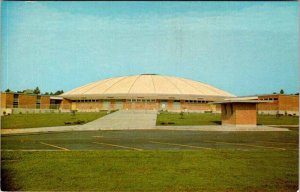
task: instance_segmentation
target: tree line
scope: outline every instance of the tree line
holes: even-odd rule
[[[285,94],[284,90],[282,88],[279,92],[279,94]],[[299,91],[298,93],[292,94],[290,95],[299,95]],[[277,94],[277,92],[273,92],[273,94]]]
[[[39,87],[34,88],[36,89],[26,89],[21,91],[17,91],[15,92],[17,93],[32,94],[50,95],[59,95],[65,92],[62,90],[58,90],[55,92],[46,92],[42,93],[40,89],[39,88]],[[6,93],[13,92],[14,92],[16,91],[13,91],[8,88],[8,89],[5,90]]]

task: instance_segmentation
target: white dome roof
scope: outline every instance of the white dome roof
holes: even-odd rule
[[[61,95],[62,96],[69,99],[92,98],[124,98],[145,97],[160,99],[173,97],[178,99],[182,99],[193,98],[200,99],[204,97],[210,97],[214,98],[225,97],[234,97],[234,95],[224,91],[211,86],[207,84],[195,81],[177,77],[166,76],[150,74],[143,74],[141,75],[127,76],[111,78],[98,81],[76,88],[72,90]]]

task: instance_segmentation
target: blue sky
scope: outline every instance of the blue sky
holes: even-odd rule
[[[204,82],[237,95],[248,95],[278,92],[283,89],[288,93],[297,93],[299,88],[298,79],[298,2],[293,2],[2,2],[2,37],[1,89],[21,90],[39,86],[42,92],[61,90],[67,91],[90,82],[110,77],[148,73],[177,76]]]

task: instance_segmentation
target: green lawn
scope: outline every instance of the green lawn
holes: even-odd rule
[[[298,187],[298,141],[299,133],[297,128],[286,132],[211,132],[189,131],[136,130],[130,131],[97,131],[50,133],[7,135],[1,137],[1,174],[2,190],[39,191],[180,191],[272,191],[277,192],[296,191]],[[71,151],[64,151],[41,143],[45,143],[69,149]],[[57,150],[55,151],[11,151],[10,150],[27,150]],[[130,149],[137,148],[144,150],[139,152]],[[198,146],[204,148],[191,148],[187,146]],[[181,145],[169,145],[165,143],[175,143]],[[126,146],[131,148],[123,148],[116,146]],[[151,141],[161,142],[155,144]],[[103,143],[97,145],[93,142]]]
[[[181,117],[179,113],[162,112],[157,116],[157,120],[156,124],[159,125],[220,125],[221,123],[220,119],[220,114],[200,113],[184,113],[184,114],[181,119]]]
[[[267,152],[263,151],[219,151],[149,151],[145,152],[123,151],[72,151],[62,152],[58,151],[50,152],[2,152],[2,164],[1,168],[2,174],[2,190],[43,191],[162,191],[277,191],[296,191],[298,187],[298,155],[297,151],[290,152],[286,151],[282,152],[271,151]]]
[[[162,112],[157,116],[157,120],[156,124],[159,125],[220,125],[221,123],[221,118],[220,114],[200,113],[186,113],[181,117],[179,113]],[[258,115],[258,124],[261,125],[298,125],[299,123],[299,117],[295,116],[283,116],[277,117],[274,115]]]
[[[4,116],[1,117],[1,128],[29,128],[42,127],[61,126],[65,125],[65,122],[69,122],[84,121],[86,123],[101,117],[107,114],[105,110],[101,112],[78,112],[75,116],[70,113],[49,113],[27,114],[16,114]]]
[[[277,117],[274,115],[258,115],[258,124],[261,125],[298,125],[299,123],[299,116],[283,116]]]

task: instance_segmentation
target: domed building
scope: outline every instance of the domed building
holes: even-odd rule
[[[155,74],[142,74],[138,75],[117,77],[102,80],[91,83],[74,89],[61,95],[64,99],[64,104],[70,103],[72,110],[85,111],[108,110],[122,109],[125,110],[137,109],[156,110],[181,111],[220,111],[216,105],[208,104],[209,102],[223,100],[226,98],[235,97],[234,95],[204,83],[187,79],[177,77],[157,75]]]

